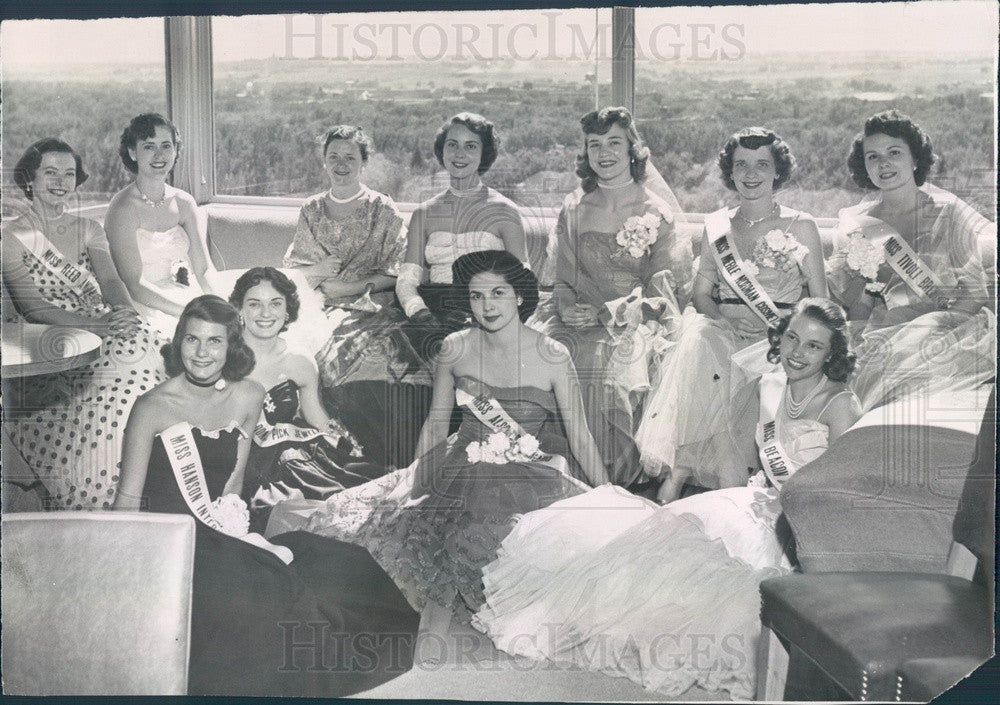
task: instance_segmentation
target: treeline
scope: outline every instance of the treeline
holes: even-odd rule
[[[311,194],[326,187],[315,139],[330,125],[344,122],[362,125],[374,138],[377,153],[365,174],[366,183],[403,201],[418,200],[440,185],[433,175],[440,171],[432,152],[433,135],[444,119],[461,110],[481,112],[498,124],[503,140],[501,156],[486,179],[490,185],[530,205],[557,206],[572,184],[573,163],[582,143],[578,118],[593,106],[592,87],[525,85],[512,92],[511,100],[487,100],[473,92],[463,98],[450,89],[437,88],[416,99],[393,99],[387,90],[368,98],[325,93],[313,83],[288,82],[264,91],[245,90],[246,83],[222,80],[215,83],[216,185],[220,193],[255,196]],[[770,90],[746,92],[737,81],[658,81],[646,77],[637,85],[636,106],[640,131],[651,148],[655,162],[687,210],[706,213],[732,200],[717,175],[715,158],[726,135],[743,126],[757,124],[772,127],[790,143],[799,165],[782,201],[824,217],[859,199],[845,165],[849,143],[870,113],[893,106],[914,116],[932,136],[940,158],[931,180],[959,193],[992,219],[995,214],[995,186],[992,173],[993,127],[992,101],[970,88],[942,86],[917,97],[899,97],[888,104],[832,95],[814,80],[778,81]],[[107,196],[129,182],[117,156],[118,138],[128,119],[139,112],[166,109],[162,82],[9,82],[4,83],[4,189],[12,187],[10,175],[14,162],[33,140],[50,135],[59,136],[81,151],[91,177],[83,190]]]

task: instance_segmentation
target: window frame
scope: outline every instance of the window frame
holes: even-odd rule
[[[214,122],[211,16],[178,16],[164,18],[167,97],[168,111],[171,119],[181,132],[185,148],[184,163],[175,171],[173,184],[192,194],[199,204],[217,203],[231,205],[276,206],[300,206],[305,199],[294,197],[220,195],[216,192]],[[634,81],[635,9],[631,7],[612,7],[612,47],[616,48],[612,57],[612,95],[614,104],[634,109]],[[417,203],[396,203],[402,212],[409,213],[416,209]],[[558,209],[539,209],[543,211],[553,210],[553,216]]]

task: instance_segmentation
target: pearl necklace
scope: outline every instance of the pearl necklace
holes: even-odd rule
[[[158,201],[154,201],[150,198],[139,188],[138,184],[135,184],[136,191],[138,192],[142,201],[151,207],[156,208],[162,206],[166,200],[166,194],[165,189],[163,196]]]
[[[603,189],[610,190],[616,190],[625,188],[634,184],[635,182],[630,176],[629,180],[624,182],[620,184],[609,184],[605,183],[599,180],[597,182],[598,187]]]
[[[786,415],[791,419],[796,419],[800,418],[805,409],[818,393],[825,384],[826,378],[824,374],[811,391],[806,394],[800,402],[795,402],[791,392],[791,387],[790,383],[786,385],[784,397],[784,403]]]
[[[360,187],[358,192],[351,196],[347,198],[342,199],[337,197],[332,194],[332,188],[327,194],[331,201],[338,204],[345,204],[353,201],[361,197],[365,193],[364,187]]]
[[[751,219],[744,216],[738,209],[736,213],[736,216],[745,223],[749,229],[773,216],[779,207],[777,203],[775,203],[768,213],[764,217],[757,219]]]

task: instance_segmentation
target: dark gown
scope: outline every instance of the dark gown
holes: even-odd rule
[[[197,521],[188,692],[193,695],[288,696],[342,697],[372,688],[410,669],[419,616],[364,548],[303,532],[288,532],[270,540],[293,551],[294,559],[288,566],[270,552],[214,530]],[[234,467],[239,429],[205,433],[195,428],[193,432],[211,498],[219,496]],[[190,513],[178,488],[162,441],[158,437],[150,461],[144,495],[145,507],[154,512]]]
[[[245,474],[242,496],[251,508],[251,529],[262,533],[272,506],[279,501],[300,495],[306,499],[324,500],[335,492],[362,484],[385,474],[389,468],[368,462],[351,454],[354,445],[346,438],[342,438],[336,447],[322,436],[306,441],[285,441],[262,447],[255,441],[251,449]],[[264,401],[263,413],[268,424],[295,423],[299,408],[298,385],[291,379],[278,383],[268,391]]]

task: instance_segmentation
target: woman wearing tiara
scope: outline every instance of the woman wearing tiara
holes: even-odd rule
[[[205,275],[212,266],[207,247],[207,223],[191,194],[167,184],[167,180],[180,154],[181,142],[177,128],[161,114],[147,113],[134,117],[120,136],[119,155],[125,167],[136,179],[112,198],[105,220],[110,250],[119,274],[142,313],[167,337],[172,334],[179,315],[187,301],[209,289]]]
[[[583,151],[577,158],[577,173],[581,178],[581,188],[566,198],[550,246],[555,264],[556,285],[552,299],[538,314],[538,323],[547,333],[569,347],[580,377],[588,423],[615,484],[628,485],[638,477],[638,455],[633,439],[637,413],[650,383],[650,367],[664,362],[663,355],[675,338],[691,269],[690,243],[678,239],[673,222],[679,213],[673,195],[648,163],[649,151],[640,139],[628,109],[613,107],[589,113],[582,117]]]
[[[99,357],[86,367],[58,374],[38,376],[22,380],[24,404],[8,399],[4,406],[4,424],[12,443],[45,487],[50,508],[98,509],[112,506],[119,477],[118,467],[125,421],[136,396],[158,384],[164,373],[157,351],[163,340],[137,315],[136,307],[114,266],[105,232],[97,222],[71,214],[79,185],[88,179],[80,156],[63,141],[48,137],[33,144],[14,166],[13,178],[31,204],[17,218],[3,223],[3,281],[15,306],[27,321],[86,329],[103,338]],[[51,345],[60,346],[56,327]]]
[[[870,117],[853,143],[847,161],[854,182],[871,193],[858,205],[841,211],[830,269],[830,290],[845,306],[856,323],[859,370],[854,385],[866,411],[916,392],[970,389],[996,376],[996,315],[990,309],[980,244],[996,241],[996,225],[959,198],[925,181],[935,158],[929,136],[910,118],[892,109]]]
[[[790,537],[781,517],[779,490],[790,475],[817,458],[861,416],[860,405],[846,383],[854,366],[843,309],[828,299],[804,298],[769,331],[767,359],[782,366],[760,378],[756,440],[761,468],[748,485],[700,493],[659,508],[653,503],[608,485],[523,516],[502,545],[498,559],[483,569],[486,604],[472,619],[503,650],[515,655],[576,665],[626,677],[658,693],[674,698],[696,685],[713,692],[726,691],[734,700],[753,698],[756,679],[756,646],[760,633],[759,581],[790,571],[791,563],[785,552]]]
[[[636,437],[644,469],[650,476],[663,478],[658,499],[665,503],[677,498],[688,479],[705,488],[743,486],[756,457],[751,438],[755,406],[747,385],[733,376],[733,355],[766,337],[767,327],[805,295],[825,296],[827,291],[822,249],[818,230],[811,216],[777,204],[774,193],[789,179],[796,163],[788,145],[772,130],[753,126],[730,136],[717,159],[725,184],[739,196],[739,205],[707,215],[692,298],[695,311],[686,313],[680,341],[648,402]],[[750,377],[759,376],[764,358],[753,350]]]

